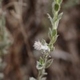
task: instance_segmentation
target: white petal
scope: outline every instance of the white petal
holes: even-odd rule
[[[30,76],[29,80],[37,80],[35,78],[31,77]]]

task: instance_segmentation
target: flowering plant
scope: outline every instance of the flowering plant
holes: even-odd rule
[[[41,51],[43,55],[44,56],[40,57],[39,61],[37,61],[37,63],[36,67],[38,70],[39,71],[37,80],[42,80],[44,75],[48,74],[45,72],[46,67],[47,68],[50,67],[51,63],[52,65],[53,59],[49,59],[49,56],[52,50],[53,51],[55,49],[54,44],[56,42],[58,35],[57,34],[57,30],[59,22],[63,14],[64,13],[60,13],[59,15],[59,13],[61,6],[62,0],[54,0],[54,2],[52,4],[52,12],[54,16],[52,18],[48,13],[48,19],[49,17],[52,26],[53,27],[49,28],[49,35],[50,41],[48,44],[45,40],[39,41],[35,41],[34,46],[35,49]]]

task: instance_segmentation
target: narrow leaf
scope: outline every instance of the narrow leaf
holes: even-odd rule
[[[46,64],[46,68],[51,67],[49,66],[53,63],[53,59],[49,59]]]
[[[53,20],[51,16],[47,13],[47,14],[52,26],[53,26]]]

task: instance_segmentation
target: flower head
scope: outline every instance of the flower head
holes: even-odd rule
[[[45,53],[45,51],[49,51],[50,53],[50,49],[47,44],[47,43],[42,44],[40,41],[35,41],[34,46],[35,49],[38,50],[43,50]]]
[[[37,50],[41,50],[42,49],[42,45],[40,41],[35,41],[34,46],[35,49]]]

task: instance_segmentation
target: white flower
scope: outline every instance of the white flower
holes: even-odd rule
[[[47,45],[47,43],[44,43],[44,45],[39,41],[35,41],[34,46],[35,49],[38,50],[43,50],[45,53],[45,51],[49,51],[50,53],[50,49]]]
[[[47,45],[47,43],[45,43],[42,47],[42,49],[45,53],[45,51],[49,51],[50,53],[50,49]]]
[[[35,49],[37,50],[41,50],[42,49],[42,45],[40,41],[35,41],[34,46]]]
[[[37,80],[35,78],[31,77],[30,76],[29,80]]]

